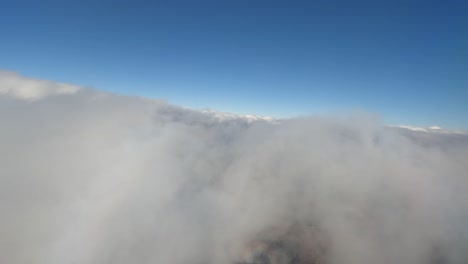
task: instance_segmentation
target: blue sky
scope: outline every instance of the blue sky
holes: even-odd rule
[[[129,1],[5,1],[0,4],[0,68],[19,72],[27,76],[72,83],[120,93],[167,99],[170,103],[197,108],[208,108],[237,113],[250,113],[280,117],[340,112],[351,109],[362,109],[380,114],[388,124],[439,125],[444,127],[468,129],[468,1],[257,1],[253,0],[217,1],[192,0],[148,1]]]

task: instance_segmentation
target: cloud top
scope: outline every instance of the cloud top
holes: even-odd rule
[[[80,90],[79,86],[64,83],[56,82],[49,81],[30,78],[25,77],[15,72],[7,71],[0,71],[0,95],[8,96],[20,99],[31,101],[37,100],[51,95],[64,94],[74,94]]]
[[[1,73],[0,85],[0,105],[0,260],[5,263],[223,263],[227,264],[240,263],[308,264],[317,261],[324,263],[464,263],[467,258],[468,186],[467,170],[468,136],[461,134],[422,133],[406,129],[386,127],[370,115],[360,114],[341,119],[314,117],[283,120],[274,122],[259,118],[228,118],[211,113],[186,109],[158,101],[108,94],[73,86],[26,78],[14,73]],[[16,96],[17,87],[36,90],[27,96]]]

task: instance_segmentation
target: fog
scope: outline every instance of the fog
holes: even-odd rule
[[[273,264],[304,263],[368,264],[375,263],[465,263],[468,258],[468,136],[462,133],[426,133],[385,126],[376,114],[356,113],[339,116],[305,117],[272,121],[260,119],[252,121],[242,117],[228,118],[172,105],[160,100],[123,96],[72,85],[28,78],[12,72],[0,72],[0,262],[12,264],[29,263],[65,264],[146,263],[196,264],[269,263]]]

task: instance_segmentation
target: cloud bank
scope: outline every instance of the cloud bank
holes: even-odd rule
[[[273,122],[269,120],[238,117],[220,118],[216,115],[174,106],[161,101],[115,95],[55,82],[31,79],[9,72],[1,72],[0,80],[0,263],[90,264],[95,263],[267,263],[276,264],[299,263],[465,263],[468,258],[468,162],[468,136],[461,134],[422,133],[401,128],[386,127],[371,114],[359,114],[342,118],[299,118]]]

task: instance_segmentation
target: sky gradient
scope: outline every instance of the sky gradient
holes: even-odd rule
[[[381,114],[386,123],[425,126],[438,125],[443,127],[468,129],[468,3],[464,1],[251,1],[250,1],[170,1],[12,1],[0,4],[0,69],[16,71],[27,76],[76,84],[119,93],[166,99],[171,103],[194,108],[207,108],[243,114],[250,113],[279,117],[320,114],[355,109],[362,109]]]

